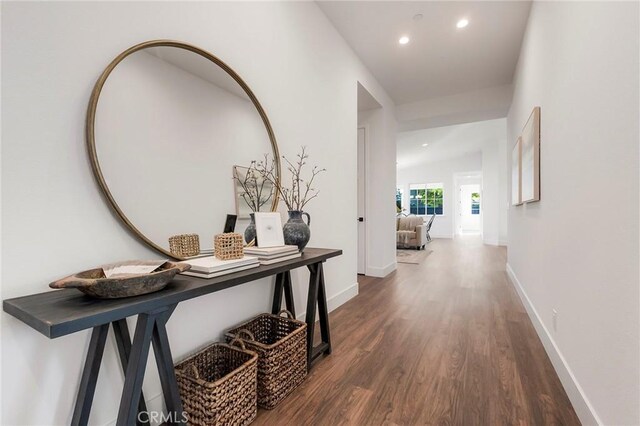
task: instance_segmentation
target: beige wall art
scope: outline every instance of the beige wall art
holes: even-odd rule
[[[518,205],[522,204],[521,189],[521,156],[522,138],[519,136],[512,150],[511,164],[512,184],[511,190],[511,194],[512,205]]]

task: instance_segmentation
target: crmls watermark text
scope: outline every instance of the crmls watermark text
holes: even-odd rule
[[[139,422],[146,423],[156,424],[169,423],[169,424],[180,423],[187,424],[188,418],[185,412],[180,413],[174,412],[166,413],[155,411],[142,411],[138,413],[137,419]]]

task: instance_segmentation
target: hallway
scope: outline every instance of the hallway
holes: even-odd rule
[[[317,362],[306,382],[274,411],[259,411],[257,424],[276,424],[286,418],[290,424],[420,425],[425,424],[473,425],[552,424],[575,425],[579,422],[525,311],[505,272],[506,248],[483,245],[479,236],[464,236],[452,240],[436,239],[426,248],[432,251],[421,265],[398,264],[398,270],[384,279],[360,277],[360,295],[331,313],[333,355]]]

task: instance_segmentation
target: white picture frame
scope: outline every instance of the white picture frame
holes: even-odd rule
[[[511,203],[513,206],[522,205],[522,200],[521,193],[522,195],[521,176],[521,154],[522,140],[519,136],[512,150],[511,163],[511,180],[512,184],[511,189]]]
[[[522,131],[521,162],[521,203],[527,203],[534,202],[540,200],[540,107],[535,107],[529,117]]]
[[[256,236],[259,247],[275,247],[284,246],[284,237],[281,216],[279,212],[256,212],[255,216]]]

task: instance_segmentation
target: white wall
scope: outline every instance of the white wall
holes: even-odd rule
[[[428,99],[421,101],[398,105],[396,109],[399,122],[399,128],[403,131],[407,131],[438,127],[504,118],[508,111],[512,96],[512,85],[509,84],[460,93],[452,95]]]
[[[639,291],[639,87],[639,8],[637,2],[534,2],[516,74],[514,97],[508,118],[509,147],[513,144],[534,106],[541,106],[541,202],[509,208],[509,241],[508,262],[511,274],[574,406],[584,424],[630,425],[640,424]],[[552,309],[559,313],[554,324]]]
[[[270,117],[282,153],[294,155],[302,144],[308,146],[312,161],[329,169],[318,181],[319,197],[307,206],[313,218],[311,246],[342,247],[344,255],[325,264],[330,309],[356,294],[356,220],[356,197],[357,80],[361,82],[385,108],[390,129],[393,125],[393,104],[314,3],[82,2],[56,3],[13,3],[2,4],[2,278],[2,296],[8,298],[47,290],[48,282],[70,273],[119,259],[155,257],[154,253],[130,236],[110,211],[94,183],[84,146],[84,120],[87,103],[95,80],[110,60],[129,46],[148,39],[169,38],[190,42],[215,54],[236,70],[253,90]],[[51,341],[17,320],[2,313],[2,424],[68,424],[90,333],[84,332]],[[167,326],[176,360],[209,340],[219,339],[224,329],[268,308],[273,286],[265,279],[180,304]],[[90,424],[107,424],[114,420],[121,392],[122,376],[110,337],[99,381]],[[144,390],[152,409],[160,406],[160,388],[151,359]],[[308,274],[296,270],[294,276],[297,307],[302,310]],[[395,167],[393,156],[377,159],[385,170]],[[392,190],[381,188],[389,193],[389,205],[393,205]]]
[[[501,220],[504,222],[506,218],[502,213],[507,203],[506,192],[500,192],[501,189],[506,188],[505,184],[507,179],[507,170],[506,163],[502,159],[501,152],[506,143],[506,129],[498,139],[485,141],[482,146],[482,179],[483,197],[484,203],[482,207],[483,217],[483,240],[486,244],[497,245],[506,243],[506,236],[500,234],[506,231],[501,224]],[[505,120],[502,119],[500,121],[502,126]]]
[[[498,234],[498,245],[508,245],[508,216],[510,204],[510,188],[509,186],[511,177],[509,168],[510,160],[508,152],[510,143],[507,137],[507,120],[504,120],[504,132],[505,136],[503,141],[498,143],[497,151],[498,161],[498,179],[499,183],[498,200],[499,229]]]
[[[399,169],[397,172],[397,186],[404,189],[404,197],[403,204],[408,210],[409,206],[409,188],[411,184],[443,183],[443,215],[437,216],[434,220],[430,233],[431,237],[436,238],[453,238],[455,223],[455,210],[454,206],[455,198],[454,174],[461,173],[471,173],[480,171],[482,168],[482,154],[478,152],[454,159],[412,167],[407,169]]]

